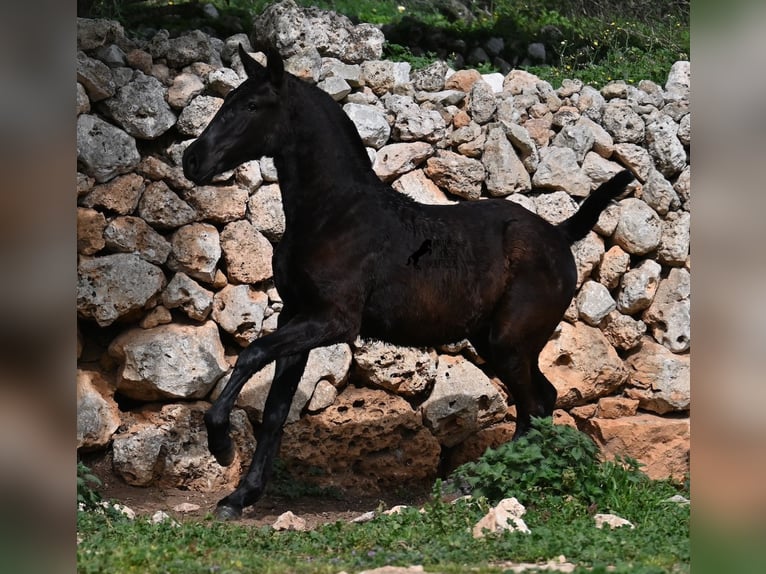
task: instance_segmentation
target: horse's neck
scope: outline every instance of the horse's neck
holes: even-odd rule
[[[378,181],[369,164],[365,150],[355,131],[349,132],[346,122],[350,121],[335,103],[331,102],[331,106],[313,105],[294,105],[286,140],[280,153],[275,156],[275,164],[278,171],[287,223],[337,205],[341,208],[373,182]]]

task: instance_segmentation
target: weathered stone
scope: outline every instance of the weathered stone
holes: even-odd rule
[[[673,187],[682,201],[688,203],[690,199],[691,175],[690,170],[690,166],[686,166],[677,179]],[[688,209],[688,206],[684,208]]]
[[[322,61],[320,54],[314,47],[306,47],[292,55],[284,61],[285,70],[302,80],[316,84],[319,80],[321,71]]]
[[[307,412],[314,414],[323,410],[333,404],[338,395],[338,391],[334,385],[324,380],[320,380],[316,386],[307,407]]]
[[[296,515],[291,511],[286,511],[279,516],[272,525],[272,528],[277,531],[307,531],[307,527],[306,520]]]
[[[685,166],[687,162],[686,153],[682,144],[677,137],[678,125],[669,116],[662,114],[646,127],[646,141],[647,149],[654,159],[658,170],[667,177],[672,177],[678,174]]]
[[[574,325],[562,322],[559,329],[547,343],[539,357],[539,365],[542,372],[558,390],[557,407],[566,409],[592,401],[611,394],[621,386],[628,379],[628,371],[614,349],[601,332],[597,329],[578,322]]]
[[[680,142],[685,146],[689,146],[691,143],[691,114],[685,114],[679,122],[678,130],[676,135]]]
[[[446,121],[438,111],[419,106],[409,96],[387,96],[384,100],[387,108],[397,114],[392,131],[393,138],[402,141],[415,141],[424,140],[431,143],[436,143],[444,137],[446,132]]]
[[[352,88],[347,81],[340,77],[331,76],[326,78],[318,83],[317,87],[328,93],[335,101],[341,101],[351,92]]]
[[[432,351],[409,347],[401,347],[380,341],[366,341],[354,349],[354,360],[358,373],[365,382],[382,388],[399,395],[411,398],[421,397],[431,389],[436,375],[436,355]]]
[[[485,169],[481,162],[468,158],[447,150],[438,150],[434,156],[428,159],[425,171],[426,175],[439,186],[445,189],[450,193],[466,199],[478,199],[481,195],[481,185],[485,177]]]
[[[151,226],[160,229],[171,229],[181,227],[190,223],[197,219],[196,211],[184,201],[162,181],[158,182],[153,182],[146,186],[138,205],[138,215]]]
[[[595,122],[601,122],[604,108],[606,104],[606,101],[599,91],[590,86],[583,86],[580,91],[577,103],[577,110],[584,116]]]
[[[327,57],[323,59],[323,66],[322,77],[325,79],[334,78],[344,80],[351,88],[361,88],[364,84],[364,80],[360,64],[348,64],[341,61],[336,58]]]
[[[529,533],[531,532],[522,518],[526,511],[525,507],[514,497],[501,500],[473,527],[472,534],[474,538],[483,538],[487,533],[491,534],[505,532],[516,532]]]
[[[668,97],[672,100],[689,99],[690,89],[690,61],[677,61],[671,66],[665,86]]]
[[[593,148],[595,141],[595,137],[589,126],[585,125],[581,122],[582,118],[575,124],[563,127],[552,141],[552,146],[565,147],[571,149],[575,152],[576,161],[580,164],[584,161],[586,154]]]
[[[690,406],[690,356],[675,354],[646,337],[640,349],[628,358],[627,363],[631,370],[631,385],[625,392],[626,396],[640,400],[640,408],[662,414],[677,411],[687,411]]]
[[[93,207],[115,212],[121,215],[128,215],[134,211],[145,188],[144,180],[141,176],[133,173],[122,176],[118,176],[106,183],[97,185],[78,202],[85,207]]]
[[[640,181],[646,181],[650,172],[654,167],[652,159],[648,151],[642,147],[629,143],[616,143],[614,146],[614,156],[617,161],[632,171]]]
[[[151,140],[155,139],[164,133],[176,123],[176,117],[166,101],[166,88],[155,78],[136,71],[131,81],[117,90],[115,96],[104,101],[103,106],[109,116],[129,134],[137,138]]]
[[[661,266],[653,260],[647,259],[638,266],[623,275],[616,301],[618,310],[625,314],[634,314],[645,309],[650,305],[659,284],[661,270]]]
[[[392,187],[398,192],[403,193],[419,203],[442,205],[456,203],[448,199],[442,190],[430,179],[426,175],[422,169],[417,169],[403,175],[398,179],[392,183]]]
[[[591,326],[598,326],[601,321],[612,311],[616,308],[616,303],[612,298],[607,288],[603,285],[594,281],[586,281],[582,286],[576,298],[579,315],[579,317]]]
[[[369,105],[350,103],[343,105],[343,110],[354,123],[364,144],[375,149],[380,149],[385,145],[391,132],[391,128],[384,115],[379,109]]]
[[[242,164],[236,168],[234,173],[236,183],[252,192],[259,188],[262,184],[264,180],[262,175],[259,161],[255,160],[251,160]]]
[[[146,313],[139,323],[139,326],[144,329],[150,329],[159,325],[170,324],[173,320],[172,315],[168,309],[161,305],[158,305]]]
[[[114,254],[95,258],[81,260],[78,266],[77,307],[78,313],[83,317],[95,319],[98,324],[103,327],[111,324],[116,320],[151,305],[155,297],[165,285],[165,278],[161,269],[132,254]]]
[[[630,263],[630,256],[618,246],[616,245],[610,248],[603,256],[599,265],[596,277],[607,289],[615,289],[619,284],[620,280],[629,267]]]
[[[118,406],[113,397],[114,393],[114,388],[98,371],[78,370],[76,379],[77,387],[77,449],[88,449],[104,447],[108,445],[113,434],[120,425],[120,418]]]
[[[125,38],[125,33],[123,27],[118,21],[103,19],[92,19],[77,17],[77,48],[80,50],[92,50],[105,45],[119,42]]]
[[[463,70],[459,70],[447,77],[444,85],[445,89],[451,89],[467,93],[469,93],[474,83],[481,80],[481,75],[477,70],[471,69],[465,69]]]
[[[637,412],[639,401],[635,399],[631,399],[623,397],[602,397],[598,402],[596,411],[594,416],[604,419],[614,419],[629,416],[635,416]]]
[[[574,197],[586,197],[591,192],[591,183],[577,162],[577,157],[574,150],[564,147],[548,147],[540,150],[540,162],[537,170],[532,178],[532,185],[537,188],[551,190],[564,190]]]
[[[608,133],[612,135],[616,143],[628,143],[641,144],[644,140],[646,127],[641,117],[628,105],[622,100],[616,100],[609,103],[604,107],[602,119],[602,124]]]
[[[246,346],[259,336],[268,302],[268,298],[265,293],[255,290],[248,285],[228,285],[215,294],[213,300],[213,318],[223,330],[231,334],[240,345]]]
[[[171,245],[165,238],[154,230],[140,217],[127,216],[114,218],[105,228],[103,234],[106,244],[112,251],[126,253],[133,253],[145,260],[158,265],[164,264],[171,250]]]
[[[167,92],[167,102],[172,108],[179,109],[185,108],[193,99],[204,91],[205,85],[201,79],[195,74],[184,72],[179,74],[174,78],[172,83]]]
[[[202,287],[184,273],[177,272],[164,291],[162,297],[162,302],[167,309],[180,308],[188,316],[192,319],[199,321],[204,321],[210,313],[213,303],[213,293]]]
[[[91,176],[99,183],[105,182],[117,175],[130,172],[139,164],[140,156],[136,147],[135,139],[120,129],[91,114],[82,114],[77,117],[77,155],[78,169]]]
[[[244,283],[256,283],[272,277],[272,261],[273,249],[271,244],[249,221],[236,221],[226,225],[221,234],[220,239],[229,279],[235,282]]]
[[[209,321],[199,326],[175,324],[158,326],[152,329],[133,328],[120,334],[109,346],[109,354],[119,362],[117,389],[126,396],[145,401],[164,399],[196,399],[205,397],[219,379],[229,369],[215,322]]]
[[[238,75],[235,71],[229,68],[222,68],[211,71],[207,76],[207,83],[209,91],[214,95],[221,97],[225,97],[230,92],[243,83],[244,79]]]
[[[409,63],[399,63],[387,60],[372,60],[370,61],[362,62],[361,66],[364,83],[378,96],[388,93],[398,93],[399,87],[409,83],[409,75],[411,67]]]
[[[433,146],[425,142],[415,142],[411,143],[396,143],[387,145],[378,150],[373,165],[373,169],[378,176],[384,181],[389,182],[410,171],[416,168],[435,152]]]
[[[612,136],[599,124],[588,117],[582,116],[577,121],[575,126],[581,126],[587,128],[593,137],[592,152],[597,154],[603,158],[609,158],[612,154],[614,150],[614,142]]]
[[[463,358],[443,355],[439,359],[433,389],[427,400],[420,407],[424,423],[438,439],[440,443],[446,446],[453,446],[483,427],[503,419],[507,410],[505,398],[480,369]]]
[[[620,201],[620,218],[613,237],[615,243],[627,252],[633,255],[644,255],[653,251],[660,245],[662,230],[661,220],[655,211],[642,200],[635,198],[627,198]]]
[[[577,204],[567,192],[563,191],[555,191],[555,192],[542,194],[534,198],[535,212],[548,222],[555,225],[562,222],[574,214],[577,210]]]
[[[179,228],[171,237],[171,251],[166,264],[171,270],[183,272],[194,278],[210,283],[214,280],[216,268],[221,255],[222,247],[222,239],[214,226],[204,223],[193,223]]]
[[[104,231],[107,224],[104,215],[96,210],[84,208],[77,208],[77,253],[84,255],[92,255],[98,252],[105,246]]]
[[[671,266],[683,266],[688,258],[690,247],[690,223],[691,217],[689,212],[670,212],[662,223],[662,232],[660,245],[657,252],[657,259],[661,264]]]
[[[223,103],[223,99],[217,97],[201,95],[196,95],[191,101],[183,110],[180,114],[177,120],[177,129],[182,134],[195,137],[199,136],[218,111]]]
[[[153,181],[163,181],[176,190],[185,191],[193,189],[194,185],[191,181],[186,179],[183,170],[180,166],[182,152],[186,149],[187,145],[182,144],[180,145],[172,146],[168,148],[168,154],[176,165],[171,165],[154,156],[145,156],[136,168],[137,173]],[[174,156],[176,151],[178,151],[178,155]],[[187,140],[186,144],[191,143]]]
[[[283,208],[280,188],[278,184],[263,185],[255,191],[248,201],[247,218],[257,230],[273,242],[278,242],[285,230],[285,217]]]
[[[602,211],[596,223],[593,228],[594,231],[603,237],[611,237],[615,230],[619,221],[620,215],[620,209],[618,204],[610,204]]]
[[[624,527],[628,527],[633,530],[635,527],[630,521],[613,514],[606,514],[600,513],[594,515],[594,519],[596,528],[602,529],[607,526],[611,529]]]
[[[578,289],[584,281],[590,277],[593,271],[599,263],[604,254],[604,242],[597,234],[591,231],[582,239],[575,242],[572,246],[572,251],[575,259],[575,263],[577,271],[577,284]]]
[[[471,89],[467,109],[474,121],[480,124],[483,124],[491,120],[495,112],[497,106],[493,89],[485,81],[481,80],[474,83]]]
[[[244,218],[249,195],[247,190],[236,185],[230,186],[196,186],[186,194],[186,200],[196,211],[201,219],[217,223],[226,223]]]
[[[608,314],[604,321],[600,326],[607,340],[617,349],[627,351],[635,348],[640,345],[647,330],[647,326],[643,321],[634,319],[615,310]]]
[[[656,341],[676,353],[686,352],[690,346],[691,331],[690,326],[690,273],[684,268],[675,268],[670,271],[668,278],[660,281],[652,303],[644,313],[642,317],[652,331],[652,335]]]
[[[231,418],[232,435],[236,453],[234,463],[227,467],[220,467],[208,450],[206,431],[203,418],[204,412],[211,405],[202,401],[161,406],[150,406],[130,414],[126,430],[114,436],[113,449],[113,467],[116,474],[128,484],[136,486],[154,486],[211,492],[235,488],[241,474],[246,471],[254,449],[253,431],[245,413],[239,409],[234,409]]]
[[[664,418],[649,414],[640,414],[635,416],[615,419],[591,418],[586,424],[585,430],[597,443],[605,454],[610,458],[618,455],[622,457],[629,456],[643,463],[643,471],[651,478],[656,480],[668,478],[682,479],[689,473],[689,453],[690,431],[689,419]]]
[[[540,159],[538,148],[535,142],[529,133],[524,127],[506,120],[501,120],[501,124],[509,140],[519,152],[523,165],[530,174],[537,170]]]
[[[171,38],[168,42],[167,50],[163,53],[169,66],[179,69],[196,62],[204,62],[216,67],[221,67],[222,63],[218,52],[213,45],[209,36],[200,30],[193,30],[175,38]]]
[[[116,92],[116,87],[111,70],[102,62],[96,59],[91,58],[81,51],[77,53],[77,83],[83,86],[91,101],[96,102],[103,100],[112,96]]]
[[[505,130],[501,127],[489,128],[482,159],[486,172],[486,185],[489,196],[500,197],[519,192],[527,192],[532,188],[529,174],[505,134]]]
[[[435,437],[422,426],[421,418],[404,399],[376,389],[362,389],[349,386],[340,394],[333,405],[315,415],[306,415],[295,423],[286,426],[279,456],[294,476],[327,486],[341,483],[353,489],[376,492],[405,484],[413,484],[433,481],[437,473],[441,448]]]
[[[84,87],[81,83],[77,82],[76,87],[76,111],[77,115],[90,113],[91,108],[90,101]]]
[[[537,76],[523,70],[518,69],[514,69],[506,75],[504,80],[503,89],[513,95],[522,94],[537,94],[537,86],[540,80]]]
[[[444,89],[445,85],[445,78],[448,70],[448,66],[443,60],[437,60],[428,66],[411,72],[411,78],[413,85],[416,90],[422,90],[430,92],[436,92]]]

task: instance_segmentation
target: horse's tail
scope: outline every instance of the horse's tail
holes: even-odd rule
[[[596,223],[601,213],[613,199],[622,193],[627,185],[634,180],[634,176],[629,170],[623,170],[607,181],[602,184],[586,198],[575,214],[556,226],[562,232],[570,244],[585,237]]]

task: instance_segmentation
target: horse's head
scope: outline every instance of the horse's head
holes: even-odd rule
[[[247,54],[240,44],[239,53],[248,79],[227,95],[222,106],[198,139],[188,146],[183,156],[183,168],[186,178],[198,184],[208,183],[216,175],[250,160],[274,155],[279,146],[280,112],[286,78],[282,61],[276,50],[269,50],[267,67],[262,66]]]

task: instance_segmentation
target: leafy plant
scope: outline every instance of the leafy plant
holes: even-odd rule
[[[90,469],[82,462],[78,460],[77,467],[77,498],[78,508],[81,504],[84,509],[91,509],[95,508],[100,504],[102,500],[101,496],[94,488],[102,485],[100,479],[92,473]]]

